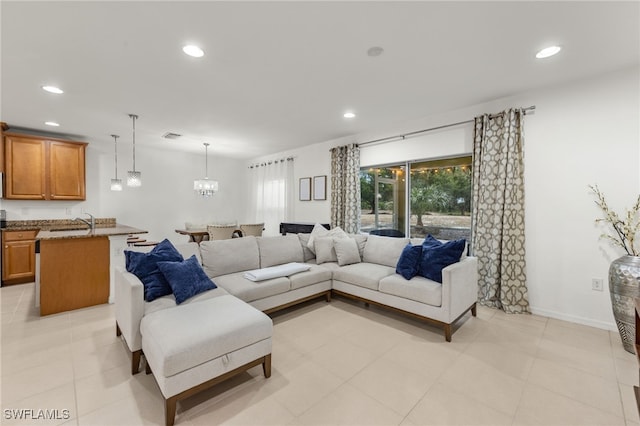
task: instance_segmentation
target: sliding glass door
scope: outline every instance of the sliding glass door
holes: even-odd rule
[[[366,233],[373,231],[391,232],[391,230],[396,230],[404,234],[406,226],[406,188],[406,168],[404,164],[367,169],[362,169],[360,173],[361,193],[361,230]]]
[[[424,238],[428,233],[437,238],[446,239],[471,238],[471,156],[437,160],[409,162],[371,168],[363,168],[360,173],[361,195],[361,232],[400,235],[407,235],[413,238]],[[409,169],[409,179],[406,178]]]

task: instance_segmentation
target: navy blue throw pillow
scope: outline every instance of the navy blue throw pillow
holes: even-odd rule
[[[175,297],[177,304],[180,304],[186,300],[200,293],[217,288],[211,279],[204,272],[195,255],[181,262],[158,262],[158,266],[160,270],[169,283]]]
[[[420,262],[421,261],[422,247],[421,245],[414,246],[410,243],[408,243],[403,250],[396,266],[396,273],[400,274],[407,280],[409,280],[417,275],[418,275]]]
[[[183,261],[183,257],[171,243],[167,238],[157,245],[148,253],[144,253],[125,250],[126,270],[137,276],[143,284],[144,288],[144,297],[145,301],[150,302],[160,297],[170,294],[172,292],[168,282],[158,268],[157,263],[163,261]]]
[[[419,269],[419,275],[437,282],[442,283],[442,269],[450,265],[459,261],[465,247],[466,243],[465,239],[454,240],[443,243],[439,241],[432,236],[428,235],[422,245],[422,252]]]

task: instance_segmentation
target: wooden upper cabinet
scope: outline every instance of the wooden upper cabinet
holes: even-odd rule
[[[85,153],[86,143],[47,139],[40,137],[5,134],[5,199],[55,200],[85,200]]]
[[[85,200],[85,144],[74,144],[63,142],[56,142],[52,141],[49,145],[50,183],[50,196],[52,200]]]
[[[43,141],[26,138],[9,136],[5,136],[6,172],[6,192],[5,197],[11,199],[46,199],[46,181],[45,177],[46,159],[46,145]]]

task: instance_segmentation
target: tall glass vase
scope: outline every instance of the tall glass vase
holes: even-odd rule
[[[628,352],[635,353],[634,347],[635,331],[635,308],[634,299],[640,297],[640,256],[625,255],[612,262],[609,269],[609,286],[613,312],[614,316],[624,348]]]

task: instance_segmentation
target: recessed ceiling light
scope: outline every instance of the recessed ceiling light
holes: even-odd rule
[[[60,94],[65,93],[61,89],[55,86],[54,86],[44,85],[46,86],[42,86],[42,89],[48,92],[56,94]]]
[[[376,57],[381,55],[384,51],[385,50],[381,47],[377,46],[373,46],[367,50],[367,55],[371,57]]]
[[[187,45],[183,47],[183,52],[188,55],[194,57],[198,58],[204,56],[204,51],[200,48],[198,46],[192,45]]]
[[[355,113],[351,112],[345,112],[343,115],[344,118],[354,118],[356,116]]]
[[[45,122],[46,125],[55,127],[59,127],[60,125],[59,123],[51,121],[49,121]]]
[[[550,46],[542,49],[536,53],[536,58],[541,59],[549,57],[554,55],[560,52],[561,48],[560,46],[554,45],[555,46]]]

